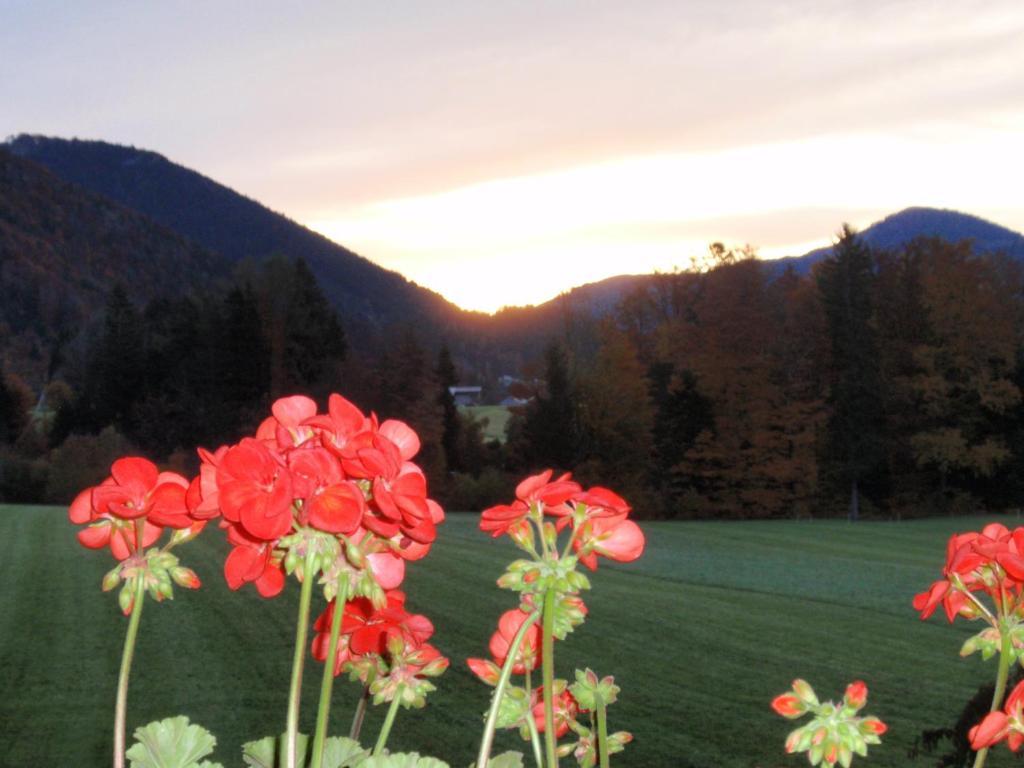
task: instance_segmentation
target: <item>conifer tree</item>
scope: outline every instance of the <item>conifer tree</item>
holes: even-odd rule
[[[441,441],[448,472],[459,471],[463,469],[460,453],[460,419],[454,397],[449,389],[458,384],[457,373],[447,344],[443,344],[439,352],[435,372],[438,383],[438,400],[442,413],[442,430]]]
[[[817,280],[826,321],[830,351],[828,407],[829,411],[822,449],[822,476],[838,489],[849,494],[849,518],[855,520],[859,517],[861,496],[865,483],[879,471],[883,453],[883,416],[877,346],[872,319],[873,258],[869,249],[848,225],[844,225],[832,255],[818,267]]]
[[[347,341],[339,319],[318,285],[315,277],[303,259],[295,261],[284,321],[283,358],[283,376],[285,389],[323,394],[320,390],[329,391],[332,383],[327,381],[335,371],[336,366],[344,360],[348,349]]]
[[[577,460],[579,443],[574,390],[570,380],[568,361],[564,349],[556,342],[552,342],[545,350],[545,367],[546,393],[539,392],[527,410],[523,427],[523,435],[527,448],[525,459],[536,469],[550,467],[563,470],[573,469]]]

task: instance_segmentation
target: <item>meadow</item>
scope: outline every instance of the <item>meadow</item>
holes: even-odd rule
[[[910,605],[912,596],[938,578],[949,533],[980,527],[982,518],[947,518],[895,523],[826,521],[647,523],[648,551],[630,565],[602,564],[585,599],[590,609],[588,621],[557,648],[558,675],[570,677],[575,664],[615,676],[623,691],[609,714],[611,728],[632,730],[636,739],[613,764],[644,767],[743,768],[807,765],[803,757],[783,755],[782,743],[791,726],[767,706],[797,676],[807,678],[823,698],[837,697],[847,682],[863,678],[870,690],[867,712],[881,717],[891,728],[863,766],[933,766],[937,757],[907,754],[922,730],[951,725],[979,685],[994,678],[995,662],[958,658],[958,650],[975,625],[948,625],[942,617],[920,622]],[[0,538],[7,542],[0,569],[0,766],[101,766],[109,764],[110,721],[124,629],[114,595],[100,592],[100,579],[114,563],[109,553],[83,550],[61,508],[0,506]],[[129,700],[129,728],[179,712],[211,729],[220,739],[215,758],[239,766],[238,744],[283,729],[298,588],[293,581],[279,598],[264,601],[251,590],[229,592],[220,573],[227,546],[214,529],[178,551],[205,582],[197,593],[178,589],[174,603],[145,605]],[[466,656],[483,656],[499,615],[516,601],[493,584],[514,549],[477,531],[475,515],[451,514],[429,558],[410,566],[405,584],[410,609],[427,614],[436,625],[435,643],[453,662],[423,711],[400,712],[390,747],[419,750],[463,767],[473,760],[490,691],[465,668]],[[344,733],[359,693],[354,683],[338,681],[331,730]],[[307,667],[302,728],[311,731],[321,667],[313,661]],[[501,733],[496,748],[529,750],[515,733]],[[364,727],[364,742],[375,737],[382,713],[374,711]],[[1010,753],[1000,746],[987,765],[1011,765]]]

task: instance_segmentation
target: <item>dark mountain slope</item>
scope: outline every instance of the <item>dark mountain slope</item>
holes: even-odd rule
[[[147,217],[59,179],[43,167],[0,149],[0,297],[0,344],[5,369],[18,371],[37,384],[58,337],[75,335],[103,306],[110,287],[117,281],[123,282],[139,305],[157,296],[171,296],[195,286],[206,285],[228,274],[231,265],[224,258],[193,243]]]
[[[461,318],[468,314],[437,294],[379,266],[291,220],[202,175],[170,161],[157,153],[96,141],[69,140],[25,135],[9,140],[10,151],[46,166],[58,176],[145,214],[164,225],[235,262],[248,258],[261,259],[275,254],[305,259],[352,334],[353,342],[393,324],[411,324],[430,338],[455,332]]]

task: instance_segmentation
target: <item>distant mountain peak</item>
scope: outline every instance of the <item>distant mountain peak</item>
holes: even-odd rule
[[[1024,235],[977,216],[950,209],[914,206],[889,215],[858,233],[865,243],[878,250],[894,250],[920,237],[934,237],[953,242],[971,240],[979,253],[1004,253],[1010,257],[1024,261]],[[826,258],[831,254],[833,246],[829,245],[809,252],[803,255],[778,259],[768,263],[773,271],[780,272],[791,266],[799,275],[808,272],[814,264]]]

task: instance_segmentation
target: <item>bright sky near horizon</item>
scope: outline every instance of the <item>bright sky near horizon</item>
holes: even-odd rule
[[[706,0],[624,3],[602,0],[503,4],[470,2],[267,2],[58,3],[45,0],[0,0],[0,136],[24,132],[112,141],[153,149],[291,217],[470,309],[541,302],[573,286],[618,274],[684,267],[713,240],[754,244],[765,257],[797,254],[828,241],[844,220],[861,227],[909,205],[955,208],[1024,231],[1024,4],[1016,0],[778,0]]]

